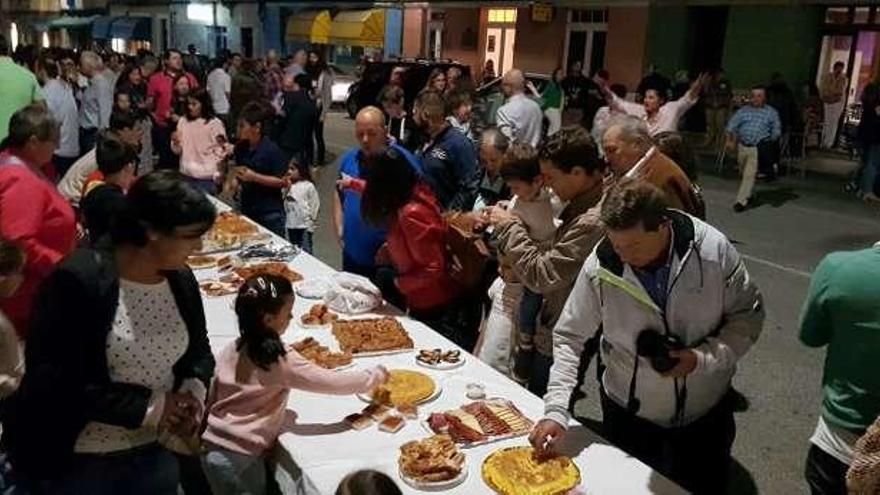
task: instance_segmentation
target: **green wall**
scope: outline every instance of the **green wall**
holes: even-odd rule
[[[688,67],[690,58],[690,51],[687,41],[690,29],[688,12],[686,7],[670,6],[651,6],[650,11],[646,52],[646,65],[653,63],[659,67],[661,73],[671,78],[677,70]]]
[[[820,39],[819,28],[821,7],[813,6],[786,7],[781,6],[732,6],[729,12],[723,60],[723,66],[735,88],[747,88],[753,85],[767,82],[772,72],[780,72],[792,88],[797,87],[804,82],[815,78],[813,73],[818,54]]]

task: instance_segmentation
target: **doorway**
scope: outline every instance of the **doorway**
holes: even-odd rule
[[[513,68],[513,62],[516,37],[516,25],[517,9],[489,9],[488,22],[486,34],[486,42],[484,56],[484,61],[492,60],[497,75],[502,75]]]
[[[244,28],[241,28],[241,47],[242,53],[245,58],[251,58],[253,55],[254,40],[253,37],[253,28],[248,27]]]
[[[721,69],[729,8],[728,6],[700,6],[689,8],[690,26],[692,26],[690,44],[693,48],[691,53],[690,68],[698,72]]]
[[[607,9],[571,9],[569,13],[565,43],[565,65],[564,70],[567,72],[573,63],[580,62],[583,67],[582,71],[584,75],[591,76],[604,67],[605,50],[607,41],[608,20]]]

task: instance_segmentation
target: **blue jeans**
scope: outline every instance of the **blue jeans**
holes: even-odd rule
[[[26,480],[18,480],[11,493],[18,495],[46,493],[57,495],[176,495],[179,478],[178,462],[174,454],[158,444],[151,444],[124,451],[103,454],[75,454],[71,469],[59,481],[33,483]]]
[[[248,455],[230,451],[210,444],[207,449],[202,455],[202,463],[204,471],[214,495],[262,495],[266,493],[267,481],[265,460],[259,456]]]
[[[537,321],[543,302],[543,296],[524,287],[519,307],[519,332],[532,336],[536,334]]]
[[[874,192],[878,177],[878,171],[880,171],[880,143],[868,145],[864,148],[863,157],[864,165],[858,178],[858,183],[859,189],[862,194],[868,194]]]
[[[305,229],[287,229],[288,239],[291,243],[301,248],[305,252],[309,254],[313,254],[313,233]]]
[[[286,219],[284,211],[252,214],[243,211],[244,214],[256,222],[280,237],[286,238],[287,234],[286,229]]]

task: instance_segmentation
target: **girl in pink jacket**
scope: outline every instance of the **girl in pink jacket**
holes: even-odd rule
[[[216,194],[217,190],[216,186],[221,176],[220,165],[233,148],[227,142],[226,130],[222,121],[215,116],[209,94],[203,89],[197,89],[186,97],[186,115],[178,120],[176,129],[171,138],[172,151],[180,155],[180,172],[189,178],[208,194]]]
[[[280,338],[291,321],[294,296],[290,282],[281,276],[257,275],[247,280],[239,290],[235,305],[241,336],[225,348],[218,357],[210,394],[202,462],[206,476],[215,495],[266,493],[266,469],[263,455],[274,444],[280,432],[291,387],[313,392],[341,395],[367,392],[387,380],[388,374],[384,367],[354,372],[337,372],[319,367],[304,358],[293,349],[285,347]]]

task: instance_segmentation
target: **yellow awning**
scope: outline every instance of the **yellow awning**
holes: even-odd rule
[[[384,46],[385,28],[385,14],[383,9],[359,11],[343,11],[336,15],[332,22],[330,30],[330,44],[345,45],[369,47],[380,47]]]
[[[318,11],[300,12],[289,17],[286,26],[285,38],[287,42],[298,41],[303,41],[318,44],[328,44],[331,27],[331,17],[329,11],[325,10]]]

